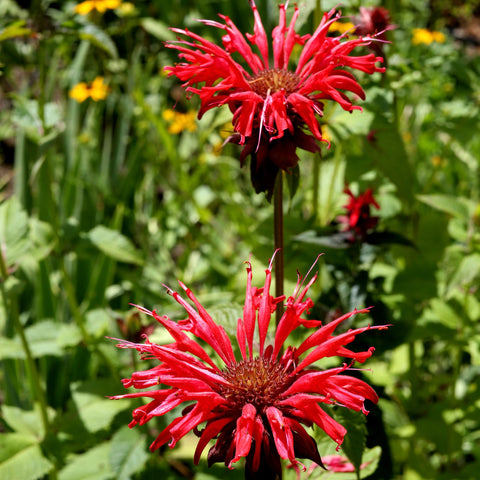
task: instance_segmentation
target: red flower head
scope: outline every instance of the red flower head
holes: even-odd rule
[[[295,23],[300,12],[296,6],[289,25],[286,20],[286,5],[280,5],[279,24],[273,29],[272,36],[273,59],[269,58],[269,42],[254,1],[250,0],[254,16],[254,34],[245,34],[251,45],[256,47],[254,52],[245,38],[228,16],[220,15],[224,23],[202,20],[204,24],[224,30],[223,48],[188,30],[172,29],[177,33],[184,35],[190,39],[167,43],[167,47],[178,50],[184,62],[165,68],[170,74],[179,78],[188,92],[199,95],[201,102],[199,117],[214,107],[227,104],[233,114],[234,135],[228,140],[244,146],[240,158],[242,164],[247,156],[251,155],[251,175],[256,191],[271,193],[278,169],[288,170],[297,165],[298,159],[296,152],[297,147],[313,152],[319,149],[318,141],[322,140],[321,129],[316,115],[323,116],[323,100],[332,100],[348,111],[362,108],[353,104],[345,92],[349,92],[364,100],[365,93],[353,75],[344,68],[363,71],[369,74],[385,71],[375,64],[383,59],[372,54],[361,56],[349,56],[356,47],[368,45],[374,40],[369,36],[345,41],[345,36],[327,37],[329,26],[341,16],[334,9],[324,15],[314,34],[301,36],[295,32]],[[290,56],[296,44],[304,46],[294,69],[290,64]],[[243,59],[243,66],[233,59],[235,53]],[[308,135],[304,130],[309,130],[312,135]]]
[[[390,15],[388,10],[382,7],[375,6],[369,7],[360,7],[359,9],[359,16],[355,18],[356,24],[355,34],[363,36],[370,35],[378,35],[378,39],[385,40],[385,32],[396,27],[391,24]]]
[[[167,345],[157,345],[148,341],[143,345],[120,340],[119,348],[134,348],[145,357],[158,360],[158,364],[149,370],[136,372],[123,382],[124,386],[137,388],[142,391],[113,397],[113,399],[139,397],[150,399],[149,403],[134,410],[131,426],[144,424],[154,417],[163,415],[184,403],[189,403],[159,435],[149,448],[153,451],[167,443],[172,447],[191,430],[200,437],[193,460],[197,464],[202,452],[211,441],[215,440],[208,453],[208,465],[223,461],[229,468],[242,457],[246,457],[246,478],[273,478],[281,472],[281,459],[289,460],[297,470],[300,463],[296,457],[308,458],[321,465],[321,460],[316,444],[305,428],[315,424],[340,445],[347,430],[326,413],[321,405],[334,404],[366,413],[364,399],[377,402],[378,398],[373,389],[363,381],[345,374],[355,361],[363,362],[372,355],[374,348],[357,353],[345,347],[359,334],[369,329],[386,327],[365,327],[334,335],[335,328],[355,314],[368,312],[368,308],[350,312],[323,326],[320,321],[303,319],[301,315],[313,306],[313,301],[305,296],[316,276],[304,287],[300,277],[292,297],[286,298],[286,309],[271,341],[267,341],[271,317],[278,303],[285,301],[285,296],[275,298],[270,295],[272,263],[267,267],[265,284],[260,288],[252,287],[252,267],[247,261],[247,285],[243,316],[237,323],[237,354],[223,327],[216,324],[189,289],[179,282],[193,306],[174,291],[167,290],[189,315],[187,319],[177,322],[140,307],[141,311],[154,318],[172,334],[174,342]],[[320,360],[334,355],[352,359],[350,364],[324,370],[312,366]],[[297,347],[284,345],[290,334],[299,327],[311,329],[310,335]],[[202,345],[207,345],[215,355],[208,353]]]
[[[381,208],[373,196],[372,189],[368,189],[357,196],[354,195],[348,187],[343,192],[349,195],[350,199],[348,204],[343,206],[347,210],[347,214],[337,217],[337,221],[345,225],[345,231],[351,231],[358,237],[363,239],[367,235],[368,231],[374,228],[378,222],[378,217],[372,216],[370,206],[372,205],[377,209]]]
[[[370,7],[359,7],[359,15],[355,17],[356,28],[354,34],[362,36],[370,36],[375,35],[379,40],[386,41],[386,32],[396,28],[396,25],[391,23],[390,15],[388,10],[382,7],[374,6]],[[378,55],[383,55],[382,47],[383,43],[381,42],[370,43],[369,48]]]

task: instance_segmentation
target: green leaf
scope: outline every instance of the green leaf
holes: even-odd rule
[[[416,195],[419,200],[435,209],[454,216],[459,218],[468,219],[469,215],[469,211],[467,206],[457,197],[449,195],[441,194],[432,194],[428,195]]]
[[[290,194],[290,201],[292,200],[298,188],[300,181],[300,169],[298,164],[290,171],[292,172],[287,172],[285,175],[285,179],[287,183],[289,192]],[[315,161],[319,161],[316,158]]]
[[[162,22],[149,17],[147,18],[143,18],[140,22],[141,26],[150,34],[162,41],[172,40],[176,39],[174,33]]]
[[[365,448],[366,436],[367,432],[366,425],[366,418],[364,414],[360,412],[356,412],[347,408],[342,408],[335,411],[335,418],[348,430],[342,445],[342,450],[349,459],[355,468],[356,472],[360,472],[360,467],[362,463],[363,452]]]
[[[54,356],[60,356],[65,353],[65,349],[79,344],[82,338],[79,330],[77,326],[72,324],[59,324],[51,320],[46,320],[35,324],[26,328],[25,332],[33,357],[36,358],[47,355]],[[0,359],[12,358],[19,358],[24,359],[25,355],[20,341],[18,337],[11,339],[0,337]]]
[[[14,433],[3,433],[0,436],[0,478],[3,480],[35,480],[40,478],[47,474],[53,467],[52,463],[44,457],[39,446],[31,436]]]
[[[111,447],[111,442],[105,442],[89,450],[85,453],[77,456],[64,468],[59,472],[58,480],[107,480],[116,478],[115,474],[111,469],[108,459]]]
[[[393,125],[389,125],[382,119],[378,126],[373,125],[372,127],[375,131],[374,140],[364,142],[364,154],[372,159],[379,170],[385,174],[396,186],[399,196],[408,203],[412,203],[415,184],[415,177],[409,162],[407,152],[401,136],[397,129]]]
[[[469,287],[478,277],[480,273],[480,254],[476,253],[465,256],[461,261],[447,288],[447,298],[449,298],[458,290],[463,290]]]
[[[88,40],[97,47],[107,52],[111,57],[116,58],[118,57],[118,53],[115,44],[109,36],[102,30],[96,26],[92,24],[87,24],[80,29],[79,33],[82,40]]]
[[[134,246],[130,240],[119,232],[108,228],[102,225],[98,225],[90,231],[87,235],[90,241],[107,256],[121,262],[129,263],[139,265],[143,265],[143,260],[139,251]]]
[[[25,27],[26,21],[24,20],[15,21],[15,22],[0,30],[0,42],[11,38],[29,35],[34,32],[30,29]]]
[[[34,410],[24,410],[14,406],[3,405],[1,409],[3,418],[10,428],[16,432],[32,439],[33,441],[38,442],[42,440],[45,434],[42,420],[39,406],[36,404]],[[48,416],[53,418],[54,410],[50,408]]]
[[[112,438],[110,454],[109,457],[111,466],[116,475],[116,480],[126,480],[130,479],[132,475],[140,470],[148,459],[148,455],[145,446],[145,436],[141,435],[137,430],[128,428],[127,425],[118,431]]]
[[[17,262],[29,251],[30,243],[27,237],[28,231],[28,217],[25,211],[21,207],[16,197],[12,197],[0,205],[0,241],[3,246],[4,254],[7,262],[7,266],[13,265]]]
[[[81,419],[85,427],[88,431],[93,433],[109,427],[114,418],[119,412],[124,410],[130,406],[129,400],[111,400],[104,397],[118,390],[118,385],[109,383],[104,381],[99,382],[89,382],[74,385],[72,395],[73,400],[78,410]]]

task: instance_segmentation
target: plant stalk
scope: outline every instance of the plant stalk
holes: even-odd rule
[[[284,228],[283,221],[283,171],[280,170],[277,175],[274,190],[274,249],[276,253],[275,260],[275,296],[278,297],[284,295],[284,236],[283,232]],[[283,301],[276,305],[276,324],[278,325],[283,314],[284,310]]]

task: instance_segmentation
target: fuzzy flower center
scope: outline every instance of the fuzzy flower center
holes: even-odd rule
[[[250,80],[249,83],[253,91],[264,98],[282,89],[285,90],[286,95],[289,95],[297,90],[300,79],[296,74],[290,71],[282,69],[268,69],[270,70],[265,70],[259,73]]]
[[[257,357],[251,360],[245,360],[227,367],[223,372],[223,377],[231,384],[228,386],[220,386],[220,392],[226,399],[234,409],[241,409],[245,404],[249,403],[255,406],[258,412],[263,412],[267,407],[275,405],[276,402],[281,399],[281,395],[291,383],[294,379],[288,373],[282,365],[269,359]]]

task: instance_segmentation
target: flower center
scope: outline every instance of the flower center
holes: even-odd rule
[[[273,405],[281,399],[281,394],[286,390],[293,380],[282,365],[269,359],[261,358],[258,357],[251,360],[246,360],[235,364],[228,367],[222,372],[223,376],[230,384],[229,386],[223,386],[219,387],[221,395],[225,397],[233,409],[241,409],[245,404],[249,403],[255,406],[258,412],[261,412],[268,407]]]
[[[296,91],[299,83],[301,79],[296,74],[290,71],[281,69],[271,69],[260,72],[249,81],[249,83],[253,91],[264,98],[284,88],[286,94],[288,95]]]

